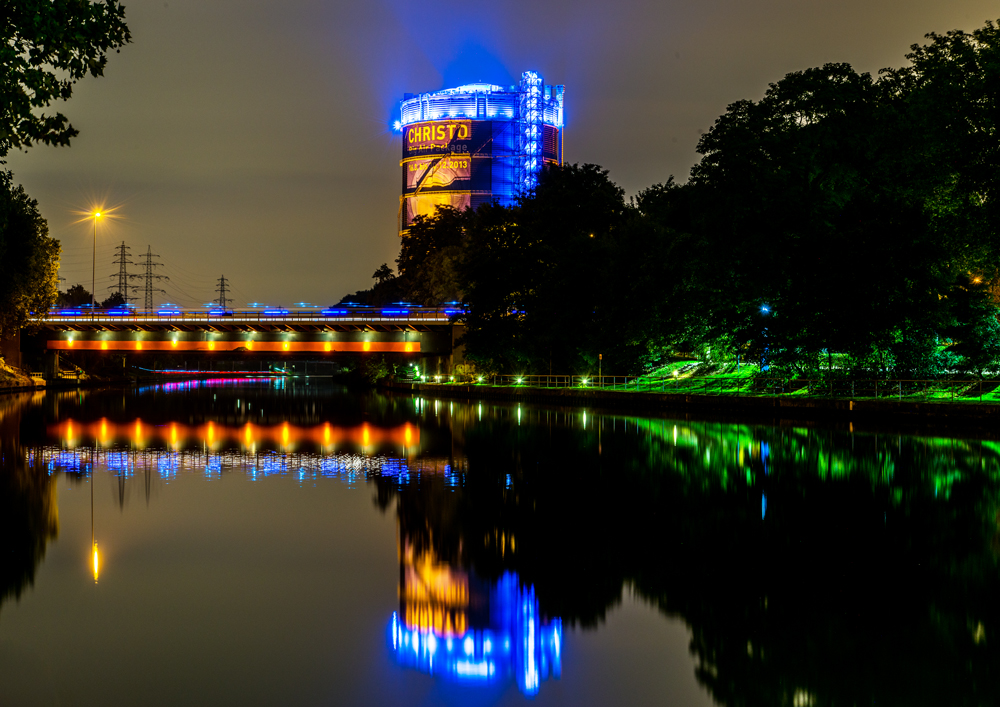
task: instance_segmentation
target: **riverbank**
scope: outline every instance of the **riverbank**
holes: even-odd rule
[[[0,357],[0,394],[11,393],[29,392],[33,390],[45,388],[46,384],[44,380],[32,377],[21,370],[7,365],[4,360]]]
[[[468,400],[499,400],[516,402],[689,413],[748,417],[770,419],[842,421],[846,423],[894,420],[898,422],[985,426],[1000,425],[1000,404],[967,401],[945,402],[924,402],[884,399],[850,399],[815,396],[717,395],[621,391],[595,388],[546,388],[523,386],[496,386],[485,384],[458,384],[386,382],[383,387],[395,391],[405,391],[430,396]]]

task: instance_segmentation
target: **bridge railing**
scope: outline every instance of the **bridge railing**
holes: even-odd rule
[[[463,310],[448,308],[385,308],[333,307],[326,311],[313,309],[305,310],[220,310],[185,309],[135,310],[110,310],[82,308],[63,308],[32,317],[32,321],[38,323],[53,322],[64,323],[69,321],[90,322],[145,322],[198,321],[226,323],[230,321],[251,322],[323,321],[327,322],[348,321],[439,321],[456,319],[463,314]]]

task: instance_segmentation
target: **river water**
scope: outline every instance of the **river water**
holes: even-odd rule
[[[1000,689],[1000,445],[991,441],[819,428],[698,421],[600,411],[355,393],[315,379],[217,380],[122,389],[0,397],[0,522],[4,550],[0,578],[0,705],[519,705],[963,705],[998,704]]]

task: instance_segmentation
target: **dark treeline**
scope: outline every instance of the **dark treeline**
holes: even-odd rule
[[[997,365],[1000,349],[996,304],[1000,286],[998,91],[1000,80],[1000,28],[989,22],[978,31],[928,35],[929,44],[913,46],[908,66],[871,75],[839,63],[792,73],[770,87],[761,100],[734,102],[697,144],[701,159],[684,184],[669,179],[628,198],[603,169],[594,165],[552,167],[542,174],[536,192],[509,208],[493,204],[474,211],[439,210],[434,217],[418,219],[402,242],[397,277],[381,267],[371,297],[431,304],[455,300],[467,303],[467,354],[485,370],[544,373],[596,371],[598,354],[603,352],[605,372],[641,372],[681,350],[715,361],[742,359],[784,374],[860,373],[898,376],[928,376],[956,370],[978,374]]]

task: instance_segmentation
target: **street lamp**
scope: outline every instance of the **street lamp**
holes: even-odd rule
[[[92,298],[91,315],[93,316],[96,305],[96,252],[97,224],[98,220],[102,215],[100,211],[96,211],[93,213],[94,223],[93,250],[92,271]]]

